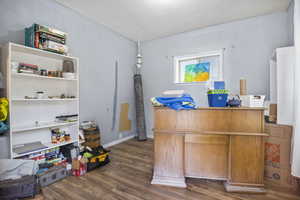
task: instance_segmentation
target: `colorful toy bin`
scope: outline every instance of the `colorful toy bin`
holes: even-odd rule
[[[207,94],[208,94],[208,102],[210,107],[226,107],[228,95],[229,91],[228,90],[220,89],[216,89],[214,90],[209,90]]]

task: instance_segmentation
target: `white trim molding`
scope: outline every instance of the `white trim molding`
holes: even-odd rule
[[[107,148],[121,143],[134,138],[136,135],[131,135],[126,137],[125,137],[111,142],[103,145],[104,148]]]

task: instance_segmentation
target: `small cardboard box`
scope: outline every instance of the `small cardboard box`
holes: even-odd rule
[[[270,115],[277,116],[277,104],[270,104],[269,107],[269,115],[272,116]]]
[[[81,165],[81,164],[85,164],[89,161],[85,158],[81,158],[80,160],[76,159],[73,159],[72,162],[72,169],[75,170],[79,170]]]
[[[269,121],[275,123],[276,123],[277,119],[277,104],[270,104],[269,107]]]
[[[291,170],[289,169],[279,169],[272,167],[265,167],[265,179],[267,184],[270,185],[277,186],[294,189],[298,189],[299,186],[296,179],[291,174]]]
[[[242,107],[264,107],[264,103],[265,97],[264,95],[240,95],[241,103]]]

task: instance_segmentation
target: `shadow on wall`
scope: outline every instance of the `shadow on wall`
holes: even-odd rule
[[[24,29],[20,30],[12,31],[8,31],[8,34],[3,36],[0,36],[1,45],[3,45],[9,42],[14,42],[20,44],[24,44],[25,40],[24,31]]]

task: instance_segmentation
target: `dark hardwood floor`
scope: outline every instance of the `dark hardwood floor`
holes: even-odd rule
[[[188,188],[184,189],[153,185],[150,184],[152,172],[153,140],[149,140],[145,142],[138,142],[134,140],[130,140],[111,148],[111,163],[99,169],[93,171],[81,177],[69,177],[63,180],[43,189],[43,193],[46,199],[53,200],[64,200],[68,199],[77,200],[95,200],[93,199],[113,200],[117,199],[122,200],[138,200],[142,199],[153,200],[166,200],[170,199],[187,200],[191,199],[200,200],[288,200],[300,200],[300,195],[294,192],[279,188],[267,188],[267,193],[262,195],[257,195],[229,193],[225,192],[222,182],[194,179],[187,179]]]

